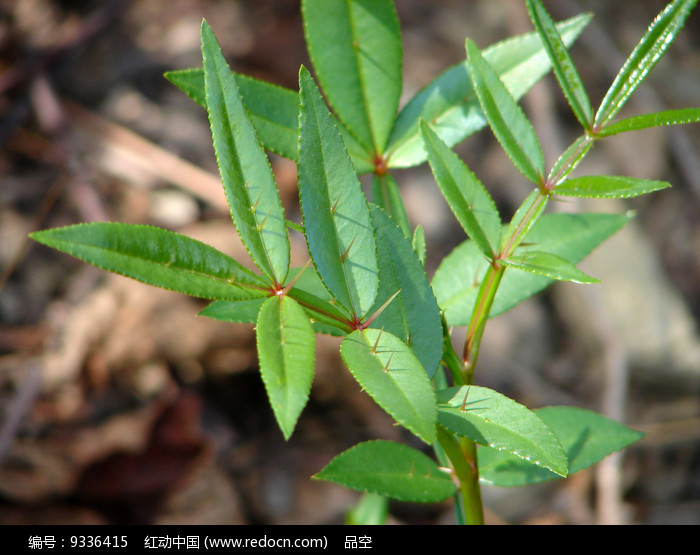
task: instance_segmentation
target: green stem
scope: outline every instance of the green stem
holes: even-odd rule
[[[534,191],[521,207],[516,213],[508,228],[509,234],[501,249],[498,259],[503,259],[509,257],[518,246],[537,220],[546,206],[549,196],[549,191],[545,189],[538,189],[535,195]],[[528,200],[532,198],[531,202]]]
[[[468,329],[465,343],[463,361],[464,359],[462,383],[467,384],[473,383],[474,370],[478,357],[481,340],[497,290],[506,267],[494,261],[489,267],[480,287]]]
[[[462,361],[455,351],[452,343],[450,330],[447,324],[444,314],[442,315],[443,337],[443,354],[442,361],[449,371],[455,385],[464,385],[464,365]]]
[[[592,135],[586,134],[573,142],[559,158],[552,169],[548,177],[544,186],[546,190],[551,191],[571,172],[586,155],[597,139],[596,135]]]
[[[464,519],[463,524],[480,525],[484,523],[483,510],[476,455],[476,444],[465,438],[456,438],[438,425],[438,442],[449,459],[459,482],[459,492],[456,497],[458,507],[457,514]]]
[[[411,228],[407,213],[396,182],[393,176],[389,173],[379,175],[375,174],[373,177],[370,191],[371,200],[386,211],[400,228],[405,236],[410,239],[412,235]]]
[[[463,363],[461,365],[461,379],[455,379],[455,384],[470,385],[474,382],[474,372],[479,353],[483,333],[499,286],[506,268],[500,261],[508,257],[515,250],[539,216],[546,205],[548,198],[548,190],[539,190],[517,213],[509,229],[509,233],[498,256],[494,257],[481,283],[467,332],[464,349]],[[462,515],[466,524],[483,524],[483,509],[479,481],[476,444],[469,439],[456,437],[439,427],[438,434],[438,441],[451,462],[460,486],[457,515]],[[455,363],[449,356],[449,349],[444,359],[453,374]]]

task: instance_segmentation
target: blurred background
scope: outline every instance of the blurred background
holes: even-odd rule
[[[291,440],[285,444],[272,416],[257,370],[254,336],[251,326],[227,324],[195,316],[205,303],[106,273],[28,241],[27,234],[37,229],[98,220],[154,224],[196,237],[245,261],[246,255],[230,223],[219,181],[205,112],[161,76],[165,70],[200,66],[199,29],[203,16],[210,22],[233,69],[295,89],[299,64],[309,65],[297,0],[0,0],[0,524],[87,523],[317,524],[340,523],[359,495],[309,478],[343,449],[368,438],[407,439],[360,390],[339,359],[337,339],[318,336],[317,372],[310,401]],[[589,257],[581,267],[604,282],[594,286],[558,284],[488,324],[476,383],[497,389],[532,407],[567,404],[594,409],[647,434],[640,443],[567,480],[516,489],[484,488],[487,522],[494,524],[700,524],[700,126],[655,129],[608,139],[595,146],[579,173],[608,173],[671,181],[673,188],[631,201],[555,203],[554,210],[636,211],[638,218]],[[532,29],[521,0],[397,0],[404,42],[404,101],[464,55],[464,37],[472,37],[480,47]],[[596,106],[624,60],[666,1],[551,0],[545,3],[556,20],[590,10],[596,16],[571,51]],[[696,10],[668,53],[625,108],[625,115],[700,105],[700,14]],[[439,195],[428,166],[396,172],[412,222],[427,230],[429,273],[465,237]],[[489,188],[507,218],[529,190],[486,129],[455,149]],[[578,134],[576,122],[550,74],[521,103],[537,128],[549,165]],[[391,503],[392,523],[448,524],[455,521],[449,503],[427,506]],[[297,211],[295,164],[273,155],[272,164],[287,211]],[[296,260],[304,261],[304,245],[294,244]]]

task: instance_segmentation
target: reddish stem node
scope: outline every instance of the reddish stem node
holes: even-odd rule
[[[388,170],[387,160],[381,155],[375,155],[372,160],[372,163],[374,167],[374,173],[379,176],[383,176],[387,174]]]

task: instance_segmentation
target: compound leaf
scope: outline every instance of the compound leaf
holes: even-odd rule
[[[296,91],[241,74],[234,73],[239,90],[262,145],[268,150],[293,161],[297,160],[298,151],[297,145],[299,96]],[[201,67],[165,72],[165,77],[184,92],[201,107],[206,109],[206,98],[204,84],[204,71]],[[375,170],[371,157],[350,133],[340,122],[336,122],[358,173],[366,173]]]

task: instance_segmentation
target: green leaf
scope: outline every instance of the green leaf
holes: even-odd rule
[[[235,80],[254,127],[262,144],[266,149],[279,155],[295,161],[297,156],[298,95],[295,91],[234,72]],[[184,92],[201,107],[206,109],[206,97],[203,67],[165,72],[165,77]]]
[[[238,89],[235,77],[227,65],[211,27],[203,20],[201,31],[207,105],[213,141],[224,189],[234,223],[243,242],[257,266],[276,284],[284,283],[289,267],[290,247],[282,205],[267,155],[260,144]]]
[[[437,392],[438,404],[438,421],[440,425],[455,434],[470,439],[480,445],[488,446],[499,451],[504,451],[562,476],[567,476],[567,457],[558,439],[542,420],[526,407],[491,389],[472,385],[448,388]]]
[[[539,221],[540,215],[544,210],[550,197],[542,194],[539,189],[534,189],[530,193],[517,209],[507,227],[506,231],[502,236],[501,252],[507,256],[511,254],[514,248],[518,246],[536,222]]]
[[[423,267],[425,267],[426,258],[427,254],[427,249],[425,233],[424,229],[418,224],[415,229],[413,234],[412,245],[417,254],[420,261]]]
[[[374,156],[368,153],[355,137],[340,120],[333,116],[336,126],[342,137],[343,142],[352,162],[357,175],[371,173],[375,172]]]
[[[419,125],[421,120],[427,122],[440,138],[450,147],[457,145],[470,135],[480,130],[487,124],[480,107],[470,76],[467,61],[465,60],[441,74],[413,97],[400,112],[387,148],[388,167],[393,168],[413,167],[420,164],[426,160],[427,155],[424,148]],[[507,39],[484,49],[483,56],[490,63],[515,99],[519,99],[550,70],[551,64],[536,33],[529,33]],[[590,15],[581,15],[556,25],[566,45],[571,44],[590,20]]]
[[[604,98],[594,120],[594,127],[598,128],[603,126],[617,114],[630,96],[646,77],[682,28],[690,12],[698,0],[674,0],[658,15],[624,64]]]
[[[290,289],[287,294],[299,303],[305,310],[311,319],[314,330],[318,333],[324,333],[339,336],[344,336],[353,330],[349,327],[351,314],[340,310],[333,303],[333,298],[312,266],[308,265],[302,268],[294,268],[290,269],[289,283],[285,284],[285,288]]]
[[[76,257],[99,268],[123,275],[149,284],[202,298],[213,299],[246,300],[267,296],[267,286],[262,279],[233,259],[210,246],[180,234],[151,226],[116,223],[86,223],[66,227],[34,232],[29,236],[38,242]]]
[[[583,284],[600,282],[599,280],[591,277],[581,271],[573,264],[561,257],[547,252],[529,250],[525,250],[515,254],[506,259],[502,260],[502,263],[510,267],[542,275],[555,280],[570,281]]]
[[[384,309],[371,323],[372,327],[388,331],[409,345],[423,366],[429,377],[433,377],[439,366],[442,356],[441,325],[440,312],[421,261],[411,244],[394,223],[380,208],[371,205],[371,214],[377,240],[380,284],[376,302],[373,311]],[[382,306],[398,292],[400,293],[386,306]]]
[[[302,7],[306,40],[313,66],[330,104],[338,116],[370,154],[381,155],[384,151],[397,112],[402,86],[402,48],[399,21],[393,2],[389,0],[304,0]]]
[[[364,493],[358,503],[348,514],[346,520],[346,524],[351,525],[382,525],[386,524],[389,513],[388,498],[374,493]]]
[[[631,198],[663,189],[672,186],[668,182],[621,176],[587,176],[569,179],[562,182],[552,190],[552,194],[570,197],[597,198]]]
[[[204,85],[204,72],[203,68],[187,68],[189,69],[172,70],[164,73],[164,77],[183,92],[202,108],[206,109],[206,95]]]
[[[341,355],[348,368],[365,391],[389,414],[400,424],[430,445],[436,438],[436,420],[437,414],[434,393],[429,379],[424,368],[408,346],[398,338],[387,331],[369,328],[355,331],[344,339],[341,345]]]
[[[260,309],[266,298],[253,299],[233,301],[214,301],[198,313],[198,315],[208,317],[216,320],[237,323],[256,323]]]
[[[569,476],[581,470],[594,465],[613,452],[618,451],[639,440],[643,434],[628,428],[593,411],[572,407],[545,407],[534,411],[556,435],[563,446],[569,461]],[[499,486],[509,487],[536,483],[561,478],[558,475],[517,458],[507,453],[488,448],[481,448],[478,452],[480,478],[482,482]]]
[[[339,311],[334,305],[300,289],[292,288],[288,295],[302,305],[308,316],[311,320],[315,332],[341,337],[343,337],[352,331],[351,323],[345,315]]]
[[[540,0],[527,0],[528,12],[537,32],[541,38],[546,52],[552,63],[554,73],[567,100],[579,122],[585,129],[589,129],[592,122],[592,114],[590,102],[578,72],[556,27]]]
[[[538,185],[543,181],[544,171],[544,159],[541,147],[532,126],[493,68],[483,57],[479,50],[471,39],[467,39],[466,44],[468,62],[474,86],[483,112],[495,136],[518,170],[528,179]]]
[[[307,264],[306,266],[302,267],[291,268],[289,274],[289,283],[293,282],[293,286],[298,289],[302,289],[327,302],[332,302],[333,298],[323,283],[319,275],[311,265]]]
[[[319,275],[328,289],[337,300],[359,318],[365,315],[374,303],[378,288],[378,270],[375,240],[367,200],[338,132],[316,86],[307,70],[303,66],[300,71],[299,161],[298,165],[299,191],[308,248]]]
[[[299,416],[308,400],[314,372],[314,358],[315,352],[314,333],[306,313],[294,300],[286,296],[275,296],[267,299],[260,309],[256,326],[257,348],[261,374],[276,419],[286,440],[291,436]]]
[[[430,165],[437,184],[456,218],[467,234],[487,257],[493,257],[499,248],[501,228],[501,219],[495,204],[489,193],[478,179],[453,151],[452,152],[426,124],[422,123],[421,129]]]
[[[587,134],[576,139],[560,156],[553,166],[548,176],[547,181],[549,186],[555,186],[568,176],[578,165],[583,159],[594,144],[594,140]]]
[[[296,91],[238,73],[234,73],[239,90],[262,145],[268,150],[293,161],[297,160],[297,142],[299,97]],[[198,104],[206,110],[206,103],[204,79],[204,70],[200,68],[166,72],[165,77],[184,92]],[[358,172],[366,173],[374,170],[374,166],[365,150],[341,123],[337,122],[347,149]]]
[[[314,332],[343,337],[352,330],[342,323],[343,315],[327,302],[305,291],[294,288],[287,295],[301,304],[310,319]],[[257,298],[248,300],[232,301],[214,301],[197,314],[224,322],[255,324],[261,307],[266,298]]]
[[[380,176],[375,174],[372,178],[370,193],[370,201],[384,210],[396,223],[400,228],[406,237],[411,237],[411,229],[409,221],[398,186],[395,179],[391,174],[387,174]]]
[[[625,132],[645,129],[654,127],[685,124],[700,122],[700,108],[684,108],[686,109],[670,110],[636,116],[624,119],[617,122],[605,125],[597,134],[598,137],[610,136]]]
[[[630,219],[630,215],[616,214],[543,214],[524,239],[538,249],[558,255],[572,263],[578,263],[594,248],[616,232]],[[456,247],[442,262],[433,277],[432,288],[450,326],[461,326],[468,325],[480,283],[487,269],[488,263],[474,243],[469,240]],[[551,278],[511,268],[504,273],[490,313],[491,318],[508,310],[520,302],[543,290],[553,282]]]
[[[329,481],[352,489],[376,493],[399,501],[432,503],[444,500],[455,494],[457,487],[452,481],[448,473],[440,469],[434,461],[420,451],[399,443],[383,440],[375,440],[358,444],[335,457],[323,470],[316,474],[314,478]]]
[[[296,161],[297,153],[298,108],[299,101],[297,92],[292,90],[250,77],[235,73],[235,77],[240,93],[262,145],[268,150],[286,158]]]

